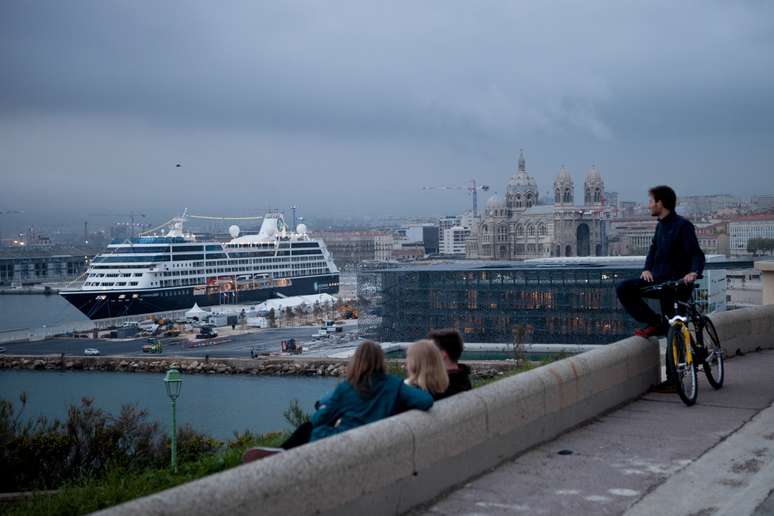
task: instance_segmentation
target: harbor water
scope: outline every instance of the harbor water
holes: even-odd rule
[[[22,295],[0,294],[0,332],[21,329],[33,329],[45,326],[50,327],[70,323],[88,323],[89,319],[59,295],[44,295],[40,294]]]
[[[237,431],[249,430],[255,433],[261,433],[289,429],[289,425],[282,415],[295,398],[306,412],[312,412],[314,404],[324,393],[333,388],[339,380],[335,378],[229,376],[213,375],[184,375],[181,394],[177,402],[178,425],[190,423],[195,430],[208,433],[219,439],[228,439]],[[40,416],[62,419],[66,417],[68,405],[79,404],[82,397],[92,397],[96,406],[116,416],[124,404],[133,404],[149,412],[149,420],[158,421],[166,428],[171,414],[170,403],[165,390],[162,374],[135,373],[69,372],[0,370],[0,398],[11,401],[18,407],[19,394],[27,393],[27,406],[22,417],[26,420],[33,420]]]

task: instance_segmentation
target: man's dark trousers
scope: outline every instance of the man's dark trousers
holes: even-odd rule
[[[667,289],[646,293],[640,291],[643,287],[656,285],[656,282],[647,282],[642,279],[638,278],[624,281],[617,285],[616,290],[619,300],[629,314],[638,321],[659,328],[660,332],[666,333],[667,325],[666,318],[672,318],[675,314],[673,291]],[[644,298],[659,299],[662,315],[656,314],[645,301]],[[667,381],[671,383],[675,381],[674,365],[667,359],[666,366]],[[678,299],[683,300],[690,299],[691,287],[686,285],[678,291]],[[678,313],[682,314],[684,310],[678,308]]]
[[[658,283],[650,283],[638,278],[623,281],[617,285],[616,290],[618,298],[624,308],[633,318],[642,323],[664,330],[666,326],[665,316],[669,319],[675,315],[674,300],[671,290],[663,290],[647,293],[641,291],[642,287],[652,286]],[[663,316],[655,313],[645,301],[645,298],[659,299]],[[690,295],[690,289],[686,286],[687,293],[680,292],[680,299],[687,299]]]

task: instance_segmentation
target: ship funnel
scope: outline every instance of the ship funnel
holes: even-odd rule
[[[258,237],[262,240],[267,240],[274,239],[277,234],[278,234],[279,230],[278,224],[279,220],[278,218],[271,216],[266,216],[263,220],[261,226]]]

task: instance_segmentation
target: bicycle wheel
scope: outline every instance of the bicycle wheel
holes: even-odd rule
[[[702,315],[702,327],[701,338],[707,354],[703,364],[703,368],[708,381],[713,388],[718,389],[722,388],[724,380],[724,354],[714,325],[708,317]]]
[[[684,324],[679,323],[671,326],[668,333],[667,338],[668,345],[667,350],[668,355],[666,360],[671,360],[674,367],[673,371],[673,380],[676,386],[678,394],[683,402],[688,406],[695,404],[698,396],[698,387],[696,370],[696,366],[693,360],[693,354],[691,349],[690,336]]]

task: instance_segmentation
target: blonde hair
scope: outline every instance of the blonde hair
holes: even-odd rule
[[[377,344],[371,341],[366,340],[360,344],[350,361],[347,368],[347,379],[351,385],[357,389],[362,396],[368,396],[372,387],[372,380],[374,376],[385,373],[385,367],[384,354],[382,348]]]
[[[434,394],[441,394],[447,390],[449,383],[449,379],[440,350],[438,348],[432,340],[424,339],[413,343],[408,349],[406,357],[406,364],[408,375],[407,380],[409,384],[419,387]]]

